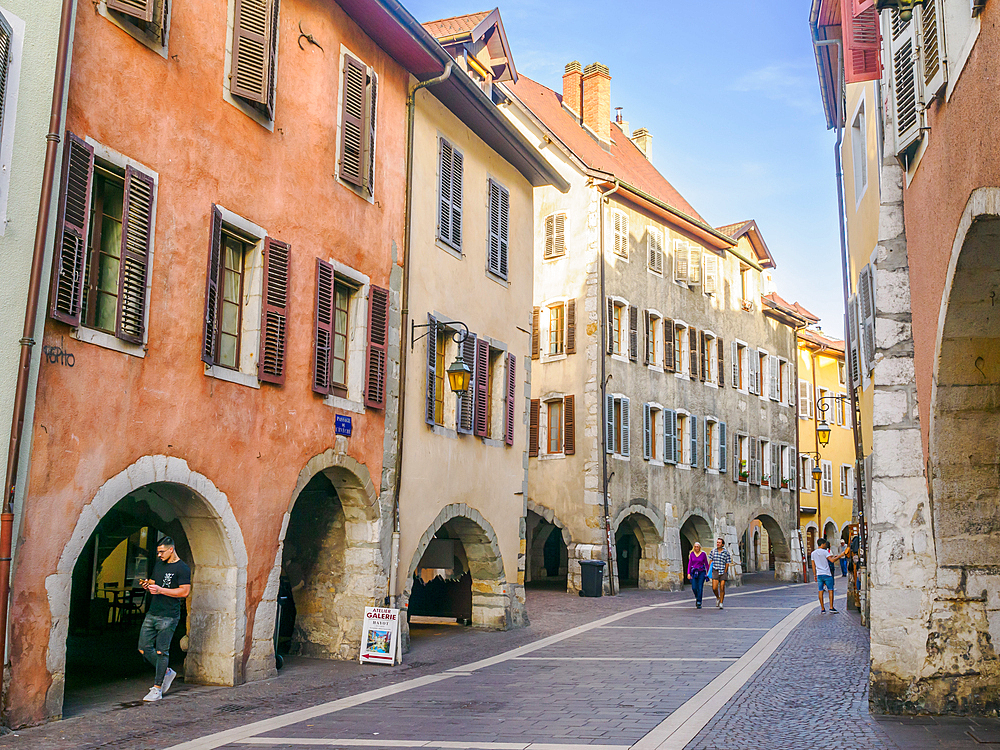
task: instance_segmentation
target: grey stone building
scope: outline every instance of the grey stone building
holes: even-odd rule
[[[770,293],[771,256],[754,221],[716,229],[707,224],[650,163],[652,137],[645,128],[630,133],[628,123],[610,121],[610,72],[599,62],[582,69],[576,62],[567,65],[561,95],[523,76],[503,87],[504,111],[572,185],[568,194],[544,187],[535,189],[535,264],[525,581],[564,580],[571,591],[580,588],[580,559],[610,559],[617,585],[676,590],[684,581],[687,553],[696,540],[709,547],[721,535],[734,558],[736,580],[741,576],[745,533],[758,520],[774,542],[777,576],[790,580],[801,569],[796,527],[795,327],[806,322],[796,308]]]

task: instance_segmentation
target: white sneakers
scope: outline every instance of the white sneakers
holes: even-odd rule
[[[717,608],[721,609],[725,608],[723,606],[723,602],[721,601],[720,600],[717,604]]]
[[[144,702],[153,702],[158,701],[162,699],[162,689],[154,686],[150,688],[149,692],[147,694],[143,699]]]
[[[177,674],[174,670],[168,668],[166,671],[161,690],[161,694],[166,693],[169,689]]]

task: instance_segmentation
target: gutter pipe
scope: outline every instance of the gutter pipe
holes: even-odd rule
[[[606,329],[607,324],[605,308],[605,206],[610,196],[619,190],[620,184],[616,178],[613,189],[601,193],[600,207],[600,300],[598,304],[599,329],[602,335],[598,349],[601,363],[601,403],[599,413],[606,408],[606,349],[609,333]],[[602,442],[602,471],[603,503],[608,561],[609,595],[616,595],[614,568],[616,562],[612,555],[612,541],[610,512],[608,495],[609,481],[607,458],[607,432],[605,423],[608,417],[605,413],[601,428]]]
[[[35,330],[51,204],[57,166],[57,159],[63,126],[63,114],[75,0],[63,0],[61,12],[49,128],[46,138],[46,148],[22,337],[19,342],[20,352],[6,473],[5,494],[0,515],[0,686],[4,681],[4,675],[9,607],[13,525],[13,503],[16,492],[19,463]]]
[[[398,598],[396,592],[398,581],[400,530],[399,505],[403,461],[404,409],[405,404],[407,352],[406,343],[409,314],[408,308],[410,255],[412,240],[411,227],[413,156],[415,108],[415,97],[419,90],[444,82],[451,76],[454,68],[454,60],[449,59],[442,73],[438,76],[416,84],[410,88],[407,99],[407,135],[406,158],[405,209],[403,272],[401,295],[400,366],[397,423],[397,462],[393,498],[393,524],[389,588],[389,603],[392,608],[396,608]]]

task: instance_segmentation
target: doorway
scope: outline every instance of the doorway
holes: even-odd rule
[[[529,510],[525,519],[525,530],[527,556],[525,574],[525,585],[535,588],[548,588],[556,590],[566,590],[568,578],[568,550],[563,530],[534,511]]]
[[[625,521],[619,528],[616,538],[616,558],[619,584],[620,588],[639,588],[639,576],[640,562],[642,555],[642,549],[633,527],[630,521]]]

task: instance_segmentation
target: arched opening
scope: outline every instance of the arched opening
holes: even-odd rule
[[[533,510],[529,509],[525,519],[525,540],[526,546],[525,585],[536,588],[566,589],[568,576],[568,532],[553,521],[549,521]]]
[[[218,511],[188,486],[161,480],[130,491],[103,513],[72,563],[66,651],[55,659],[65,658],[63,716],[75,715],[101,705],[139,701],[153,681],[153,671],[138,652],[138,633],[150,602],[139,581],[152,576],[157,542],[164,536],[173,537],[178,555],[192,568],[192,591],[182,604],[181,616],[170,650],[170,666],[181,675],[170,690],[181,691],[185,683],[232,685],[242,680],[237,645],[242,636],[243,593],[233,542]]]
[[[683,579],[685,584],[690,581],[687,572],[688,561],[695,542],[699,542],[706,553],[711,551],[714,545],[712,529],[707,520],[698,515],[691,515],[682,525],[680,530],[681,552],[681,563],[683,574]]]
[[[669,583],[665,582],[670,561],[666,559],[665,546],[662,542],[662,536],[658,526],[662,527],[662,521],[644,506],[634,505],[621,511],[614,526],[614,535],[616,550],[615,559],[618,584],[619,588],[646,588],[669,587]]]
[[[824,528],[824,536],[830,544],[831,549],[836,549],[839,537],[840,537],[836,524],[832,520],[828,520]]]
[[[424,620],[420,618],[444,618],[475,626],[504,629],[510,626],[511,614],[506,588],[503,562],[493,529],[478,512],[463,505],[446,507],[425,534],[414,555],[403,595],[409,621],[411,637],[418,635],[421,624],[436,624],[437,620]]]
[[[766,570],[774,571],[775,577],[780,580],[794,580],[796,573],[796,569],[791,557],[791,551],[786,537],[780,526],[774,518],[766,514],[761,514],[756,519],[762,527],[761,536],[761,553],[766,552]]]

